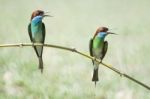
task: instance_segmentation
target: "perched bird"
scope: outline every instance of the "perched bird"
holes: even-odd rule
[[[94,36],[90,41],[89,45],[90,55],[96,58],[101,60],[102,61],[105,56],[106,53],[108,48],[108,43],[109,42],[105,41],[105,37],[109,34],[116,34],[114,33],[108,32],[108,28],[106,27],[99,27],[96,31],[96,32]],[[94,66],[94,70],[92,80],[93,81],[95,82],[95,86],[96,86],[96,82],[100,79],[98,77],[98,73],[99,63],[93,60],[92,61]]]
[[[28,26],[28,31],[30,39],[32,43],[40,43],[44,44],[45,38],[45,31],[46,33],[45,29],[45,26],[43,22],[42,21],[43,18],[47,16],[48,16],[50,15],[46,15],[44,11],[40,10],[37,10],[33,12],[31,18],[31,20]],[[43,71],[43,61],[42,56],[43,50],[43,46],[34,46],[34,48],[39,60],[39,70],[40,68],[42,73]]]

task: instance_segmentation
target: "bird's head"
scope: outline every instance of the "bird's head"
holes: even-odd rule
[[[99,27],[96,31],[95,36],[94,34],[94,38],[98,35],[100,37],[104,38],[109,34],[114,34],[116,33],[108,32],[109,29],[106,27]]]
[[[42,22],[42,19],[45,17],[52,17],[52,16],[45,14],[48,13],[41,10],[37,10],[33,12],[31,18],[31,22],[35,24],[40,23],[38,22]]]
[[[45,14],[49,12],[45,12],[41,10],[36,10],[32,13],[31,18],[31,22],[33,18],[37,16],[41,16],[46,17],[47,16],[52,17],[52,16]]]
[[[31,17],[31,21],[34,17],[39,16],[43,16],[44,15],[44,11],[40,10],[36,10],[32,13]]]

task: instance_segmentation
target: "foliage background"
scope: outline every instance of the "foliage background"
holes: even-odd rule
[[[37,9],[41,9],[45,11],[50,11],[50,14],[54,16],[53,18],[45,18],[44,22],[46,26],[46,43],[55,44],[71,47],[74,47],[84,52],[88,52],[88,46],[89,40],[99,26],[106,26],[112,29],[110,31],[120,34],[117,36],[109,36],[106,38],[109,43],[109,47],[108,52],[104,60],[107,63],[111,64],[123,72],[127,73],[141,81],[145,82],[146,84],[150,85],[150,81],[149,77],[150,73],[150,49],[149,42],[150,32],[149,34],[150,26],[150,11],[149,13],[150,5],[150,0],[58,0],[0,0],[0,44],[9,43],[30,42],[27,30],[27,26],[30,21],[31,12]],[[38,61],[32,47],[26,47],[22,48],[0,48],[0,99],[94,99],[94,95],[96,92],[96,99],[150,99],[150,94],[148,90],[124,78],[122,78],[115,73],[100,65],[99,75],[100,79],[96,89],[91,81],[93,67],[91,61],[83,57],[76,54],[59,50],[48,48],[44,48],[43,56],[45,69],[42,75],[38,69]]]

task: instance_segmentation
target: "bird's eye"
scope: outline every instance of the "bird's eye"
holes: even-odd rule
[[[39,12],[39,15],[43,15],[45,13],[43,12]]]

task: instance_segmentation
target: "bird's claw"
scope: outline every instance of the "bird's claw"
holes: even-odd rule
[[[34,48],[34,43],[32,41],[32,45]]]
[[[102,60],[100,60],[100,63],[102,63]]]
[[[96,61],[96,59],[97,58],[93,57],[93,61]]]

